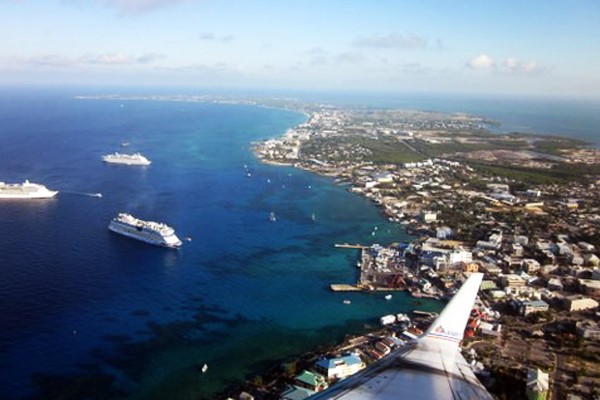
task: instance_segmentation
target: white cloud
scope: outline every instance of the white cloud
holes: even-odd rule
[[[166,57],[164,55],[157,53],[150,53],[139,56],[128,55],[118,52],[113,53],[99,54],[87,54],[79,58],[79,61],[84,64],[116,65],[148,64]]]
[[[200,34],[200,39],[203,40],[215,40],[215,36],[214,33],[210,32],[204,32]]]
[[[390,34],[386,35],[373,35],[361,38],[359,38],[354,42],[355,46],[385,49],[424,49],[428,47],[427,39],[414,35],[406,35],[406,36],[394,34]]]
[[[336,56],[336,62],[341,63],[345,63],[354,64],[362,62],[364,58],[361,53],[351,52],[347,52],[343,53],[340,53],[340,54]]]
[[[489,56],[485,54],[480,54],[472,59],[466,64],[469,68],[476,69],[492,69],[496,67],[496,62]]]
[[[532,61],[526,62],[520,61],[514,58],[509,58],[503,62],[501,66],[501,71],[505,73],[512,74],[518,74],[529,75],[536,74],[543,71],[543,67],[540,66],[536,61]]]
[[[519,60],[513,57],[510,57],[500,62],[497,62],[491,57],[486,54],[480,54],[466,63],[466,67],[477,70],[485,70],[500,74],[511,75],[533,75],[542,72],[544,69],[537,61],[528,61],[527,62]]]
[[[165,58],[163,54],[157,53],[149,53],[138,56],[127,55],[119,52],[113,52],[115,53],[97,54],[89,53],[76,58],[71,58],[55,54],[46,54],[34,56],[5,58],[3,61],[9,64],[24,66],[31,66],[45,68],[71,68],[86,65],[96,65],[119,66],[150,64]]]
[[[126,14],[138,14],[152,11],[158,9],[177,5],[185,2],[189,0],[98,0],[103,4],[113,7]]]
[[[237,66],[221,62],[210,64],[193,64],[177,67],[166,69],[166,71],[174,72],[178,74],[185,74],[186,76],[209,77],[217,77],[224,78],[222,77],[242,76],[243,74],[241,70]]]
[[[302,53],[308,56],[308,64],[312,66],[321,66],[325,65],[329,63],[330,54],[326,51],[320,47],[315,47],[305,51]]]
[[[312,55],[327,55],[327,52],[323,49],[320,47],[315,47],[308,50],[304,51],[305,54]]]
[[[200,39],[206,41],[212,41],[229,42],[233,40],[234,36],[230,34],[222,36],[218,36],[212,32],[204,32],[200,34]]]
[[[73,61],[60,55],[52,54],[48,54],[44,55],[28,57],[20,57],[13,60],[16,64],[32,66],[41,67],[68,67],[73,65],[75,63]]]

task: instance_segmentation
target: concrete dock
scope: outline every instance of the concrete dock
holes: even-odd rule
[[[354,285],[344,284],[330,284],[330,289],[335,292],[344,292],[357,291],[361,291],[362,289]]]

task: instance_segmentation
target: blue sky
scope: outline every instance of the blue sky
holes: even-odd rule
[[[386,91],[432,93],[462,93],[600,97],[600,1],[567,1],[474,1],[344,1],[142,0],[0,0],[0,84],[72,84],[246,88]]]

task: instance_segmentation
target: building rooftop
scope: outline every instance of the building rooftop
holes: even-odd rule
[[[363,363],[362,359],[358,355],[354,354],[350,354],[345,356],[327,359],[318,360],[316,364],[322,367],[329,369],[335,368],[338,366],[345,365],[349,366],[359,364],[359,365]]]

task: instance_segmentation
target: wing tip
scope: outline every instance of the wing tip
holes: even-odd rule
[[[456,346],[462,341],[467,323],[481,283],[483,278],[483,273],[473,273],[469,277],[438,317],[431,325],[429,329],[424,333],[420,340],[425,340],[429,342],[430,339],[442,343],[446,343],[446,347],[452,344]]]

